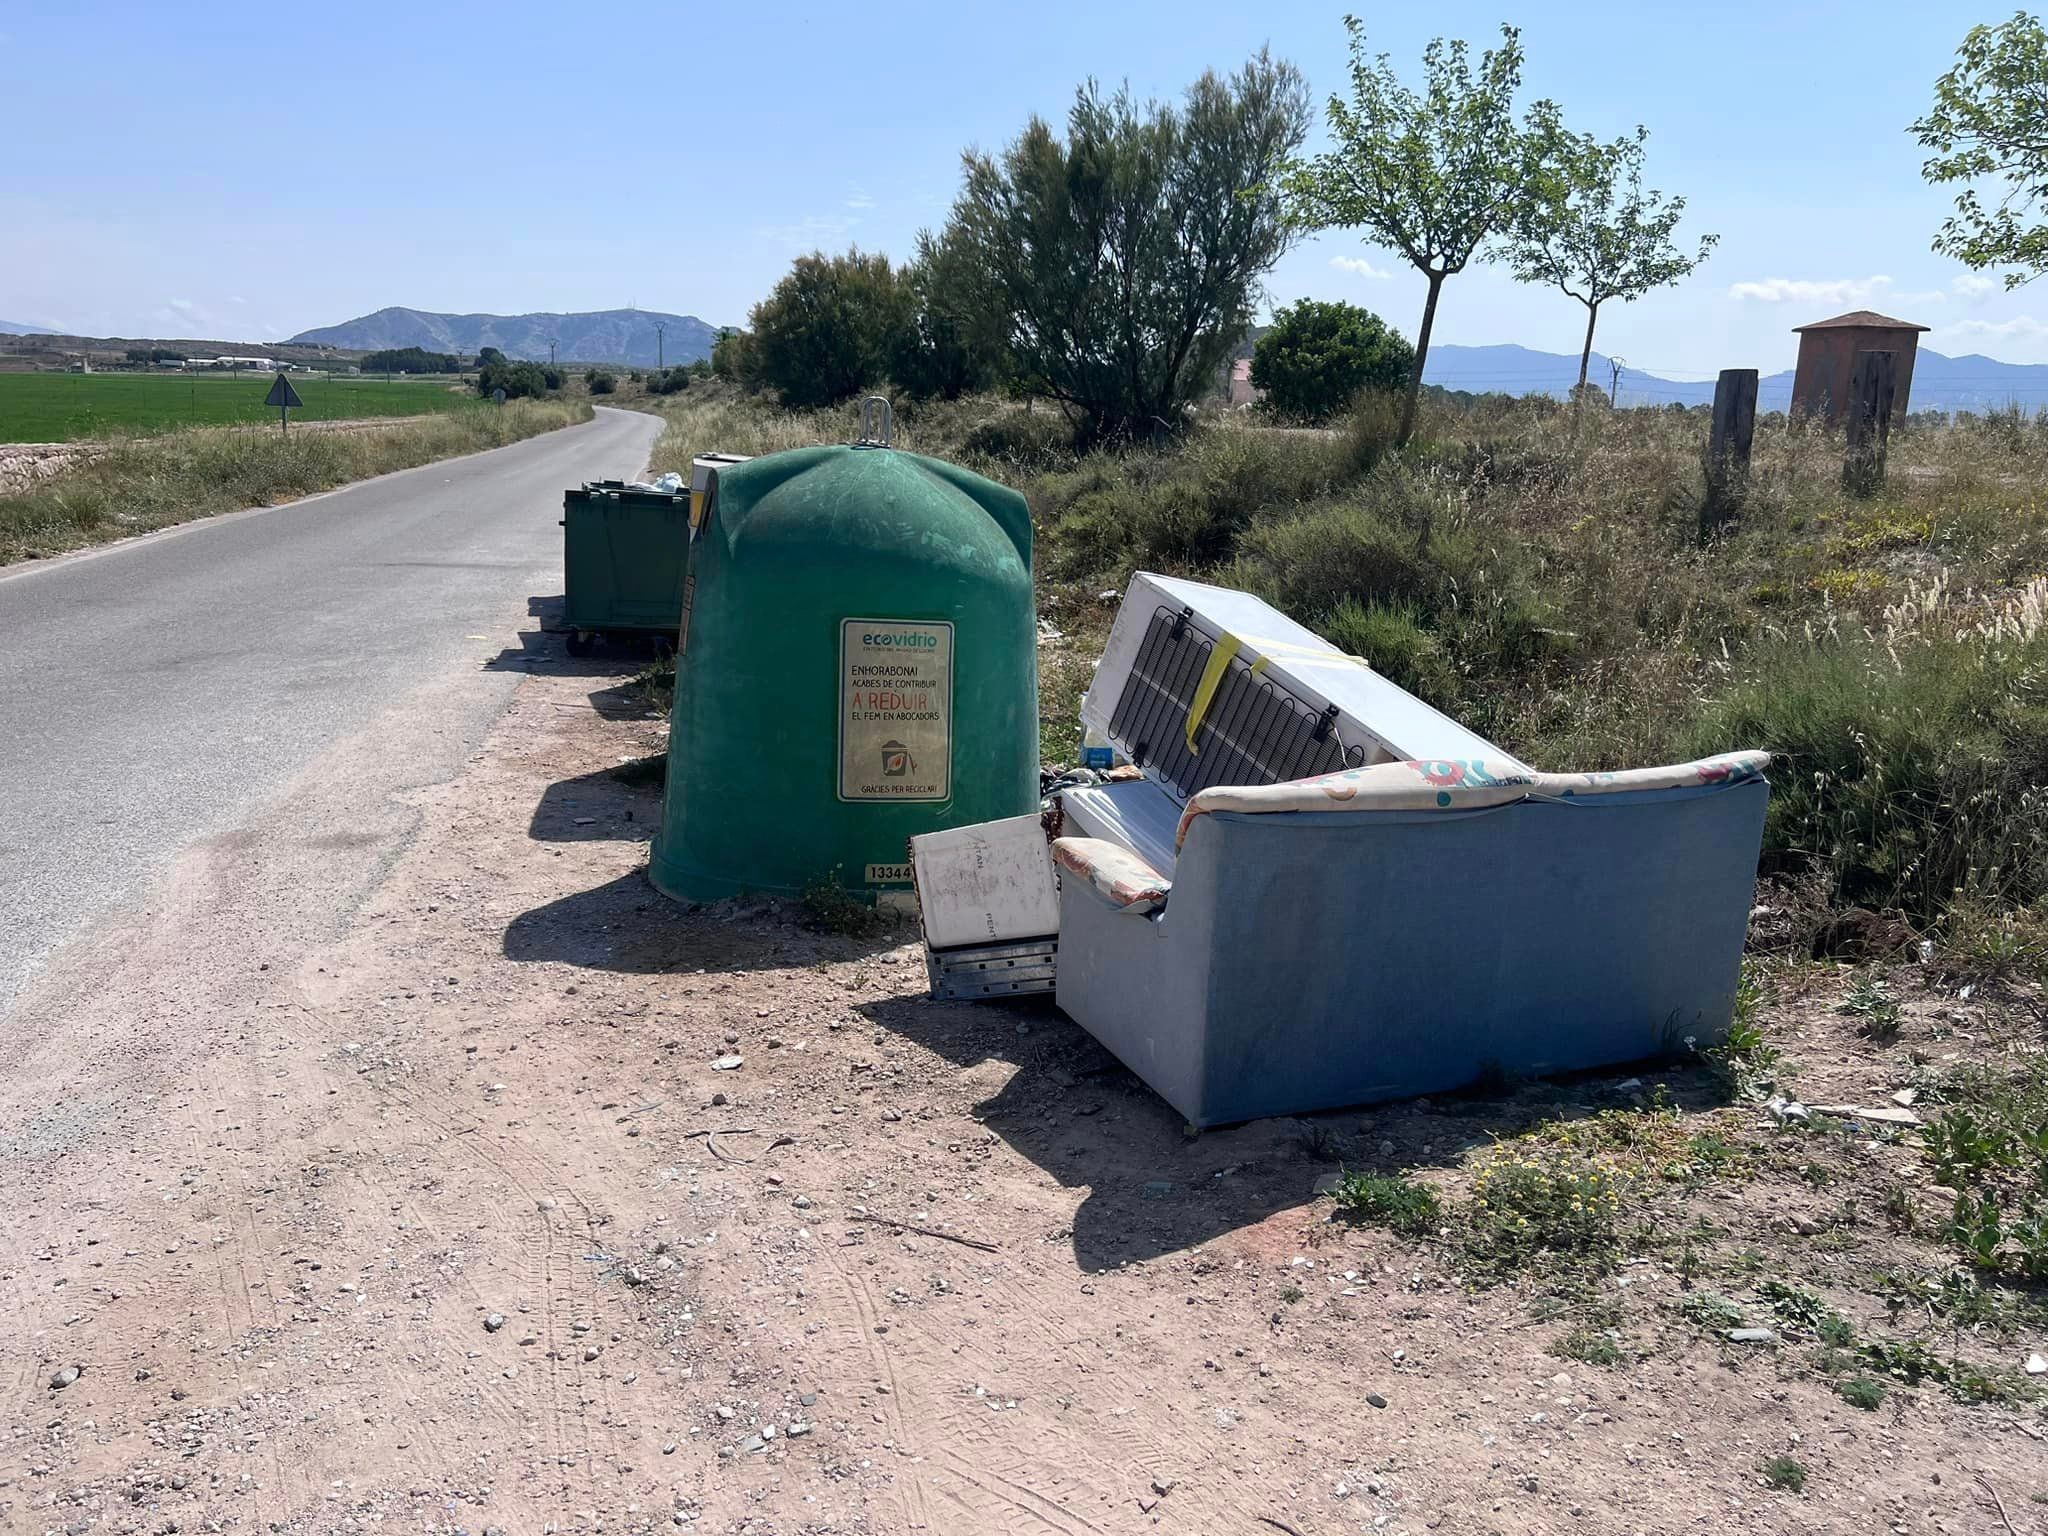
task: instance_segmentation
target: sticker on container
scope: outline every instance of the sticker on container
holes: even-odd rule
[[[912,867],[909,863],[872,863],[866,866],[865,880],[868,885],[893,884],[908,884],[913,880]]]
[[[849,619],[842,621],[840,663],[839,798],[848,801],[944,801],[950,797],[953,624],[947,622]]]

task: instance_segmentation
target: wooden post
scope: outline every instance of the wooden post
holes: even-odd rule
[[[1759,375],[1756,369],[1722,369],[1717,378],[1710,435],[1705,457],[1706,494],[1700,511],[1700,536],[1703,542],[1733,523],[1745,497],[1752,453]]]
[[[1895,399],[1897,353],[1886,350],[1862,350],[1856,356],[1848,415],[1848,448],[1843,471],[1843,485],[1851,494],[1864,497],[1875,495],[1884,483],[1890,419]]]

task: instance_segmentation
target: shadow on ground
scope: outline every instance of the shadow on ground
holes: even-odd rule
[[[528,833],[536,841],[557,842],[604,841],[650,842],[658,823],[661,803],[659,786],[624,783],[615,769],[606,769],[551,784],[536,805]]]
[[[738,972],[784,970],[869,958],[900,946],[908,934],[896,927],[860,939],[821,932],[810,926],[793,903],[737,899],[697,906],[675,903],[655,889],[643,867],[590,890],[574,893],[521,914],[507,927],[501,946],[506,957],[519,963],[550,962],[626,974],[647,974],[702,969]]]
[[[553,675],[584,677],[631,677],[654,658],[660,648],[653,637],[601,638],[587,655],[571,656],[567,649],[567,634],[561,629],[564,599],[561,595],[528,597],[529,624],[520,629],[517,645],[506,647],[484,663],[484,671],[545,671]]]
[[[1190,1134],[1180,1116],[1049,1001],[948,1005],[920,997],[896,997],[863,1004],[859,1010],[879,1025],[965,1069],[995,1058],[1018,1068],[998,1093],[973,1107],[976,1117],[1065,1187],[1087,1189],[1070,1234],[1077,1262],[1088,1273],[1186,1250],[1316,1201],[1316,1181],[1338,1169],[1387,1173],[1461,1165],[1471,1152],[1549,1121],[1580,1118],[1635,1102],[1629,1095],[1667,1082],[1680,1109],[1725,1102],[1703,1072],[1648,1067],[1517,1085],[1494,1096],[1454,1095],[1262,1120]],[[1296,1252],[1297,1230],[1276,1231],[1274,1240]],[[1641,1087],[1624,1093],[1618,1085],[1639,1078]]]

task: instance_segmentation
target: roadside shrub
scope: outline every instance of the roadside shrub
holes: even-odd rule
[[[1382,1226],[1404,1237],[1421,1238],[1435,1232],[1440,1216],[1440,1202],[1434,1190],[1400,1175],[1390,1176],[1362,1173],[1343,1176],[1332,1193],[1339,1211],[1348,1218],[1361,1223]]]
[[[858,394],[871,382],[885,376],[898,341],[911,327],[914,311],[913,296],[886,255],[861,253],[857,248],[839,256],[802,255],[750,316],[751,347],[760,382],[777,390],[786,403],[802,407],[829,405]]]
[[[1611,1330],[1577,1327],[1548,1346],[1548,1352],[1556,1357],[1604,1367],[1616,1367],[1626,1362],[1629,1356]]]
[[[593,395],[608,395],[616,391],[618,381],[616,375],[608,371],[596,370],[589,374],[586,381],[589,392]]]
[[[1256,344],[1251,369],[1252,383],[1265,393],[1265,405],[1276,413],[1320,424],[1342,411],[1365,390],[1404,391],[1413,372],[1415,353],[1409,343],[1374,313],[1343,301],[1303,300],[1275,311],[1272,325]]]
[[[1612,1267],[1618,1252],[1618,1222],[1621,1206],[1620,1176],[1609,1166],[1565,1152],[1510,1144],[1496,1148],[1475,1174],[1472,1197],[1462,1212],[1463,1256],[1469,1268],[1482,1279],[1502,1280],[1536,1267],[1598,1273]]]
[[[838,869],[809,881],[803,890],[801,904],[810,922],[825,931],[849,938],[868,938],[888,930],[889,922],[885,915],[844,888]]]
[[[1882,1404],[1887,1394],[1887,1389],[1883,1383],[1865,1375],[1856,1375],[1837,1382],[1836,1391],[1848,1404],[1867,1412],[1873,1412]]]
[[[1743,1311],[1735,1302],[1715,1292],[1702,1290],[1687,1292],[1678,1304],[1679,1313],[1696,1327],[1711,1333],[1722,1333],[1744,1325]]]
[[[1347,596],[1333,609],[1320,630],[1338,650],[1365,660],[1372,668],[1408,690],[1426,697],[1444,697],[1456,691],[1457,677],[1437,638],[1422,627],[1413,605],[1391,606],[1364,604]]]
[[[2048,892],[2048,710],[2039,695],[2048,674],[2048,580],[2039,580],[2000,605],[1954,599],[1939,583],[1887,612],[1882,628],[1779,638],[1757,646],[1738,685],[1705,709],[1686,745],[1695,752],[1756,745],[1776,752],[1765,848],[1781,865],[1820,867],[1838,903],[1901,909],[1927,923],[1958,897],[1979,895],[2022,904]]]
[[[538,398],[560,387],[561,377],[557,371],[532,362],[497,360],[485,364],[477,371],[476,392],[487,399],[502,387],[508,399]]]
[[[963,442],[966,453],[1012,471],[1041,471],[1073,459],[1073,432],[1064,417],[1054,409],[1032,410],[1004,409],[968,431]]]
[[[1796,1494],[1803,1492],[1806,1478],[1806,1469],[1796,1459],[1786,1456],[1775,1456],[1761,1463],[1760,1470],[1765,1481],[1771,1488]]]

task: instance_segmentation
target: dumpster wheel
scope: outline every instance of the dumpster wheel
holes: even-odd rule
[[[566,649],[570,655],[581,656],[589,654],[595,642],[594,632],[579,629],[569,631],[566,640]]]

